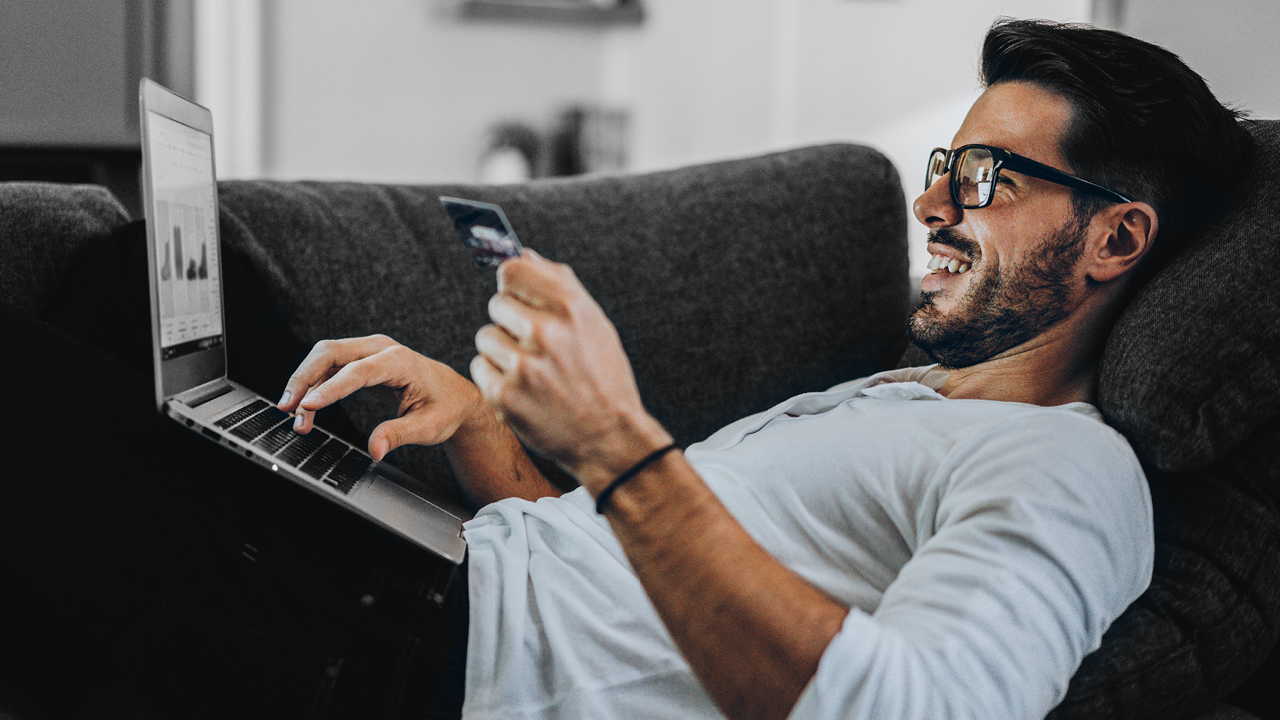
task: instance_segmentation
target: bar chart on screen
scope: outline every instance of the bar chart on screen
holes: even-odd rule
[[[154,252],[162,357],[170,357],[201,349],[210,343],[218,344],[222,334],[220,269],[218,257],[212,143],[208,134],[152,113],[147,117],[150,136],[152,199],[148,220],[156,230],[151,236],[155,246]]]
[[[160,253],[159,278],[159,296],[161,307],[163,345],[169,346],[220,333],[221,329],[217,255],[209,246],[215,239],[206,205],[195,198],[183,198],[180,190],[156,201],[156,223],[163,231],[159,238],[163,245]]]

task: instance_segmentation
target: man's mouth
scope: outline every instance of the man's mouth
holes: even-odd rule
[[[928,240],[928,250],[932,256],[926,267],[930,271],[929,275],[937,277],[944,273],[955,275],[967,273],[975,261],[980,259],[981,252],[977,243],[962,236],[951,228],[943,227],[930,232]]]
[[[938,272],[945,271],[951,273],[958,274],[966,272],[971,268],[970,264],[959,259],[950,257],[940,254],[934,254],[926,267],[931,271]]]

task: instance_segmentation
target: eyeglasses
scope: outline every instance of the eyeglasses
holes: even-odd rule
[[[950,151],[943,148],[935,148],[930,155],[926,175],[926,192],[941,176],[951,173],[949,188],[952,201],[963,209],[976,209],[990,206],[994,196],[993,190],[1003,168],[1075,189],[1092,192],[1118,203],[1127,203],[1131,200],[1112,190],[1003,149],[972,143]]]

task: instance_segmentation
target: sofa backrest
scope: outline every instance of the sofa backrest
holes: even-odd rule
[[[34,316],[42,316],[51,301],[71,258],[88,243],[105,240],[115,230],[129,221],[128,214],[121,204],[106,188],[90,185],[67,185],[46,183],[0,182],[0,301]]]
[[[618,327],[648,406],[682,444],[702,439],[721,426],[799,392],[820,389],[892,364],[902,349],[901,321],[908,299],[905,203],[896,170],[881,154],[862,146],[832,145],[649,174],[583,177],[507,186],[451,185],[425,186],[237,181],[219,184],[224,244],[257,260],[267,275],[279,276],[292,332],[305,344],[325,338],[382,332],[467,374],[476,331],[487,322],[486,302],[495,289],[494,272],[473,266],[437,197],[443,194],[500,203],[524,244],[572,267]],[[344,406],[365,434],[395,409],[389,398],[366,394]],[[398,460],[420,477],[442,473],[439,454],[406,447]],[[278,383],[262,393],[280,392],[287,368]],[[229,348],[235,378],[236,348]]]

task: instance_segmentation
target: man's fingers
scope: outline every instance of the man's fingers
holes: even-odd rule
[[[570,280],[576,283],[576,277],[568,266],[557,264],[529,251],[525,257],[515,258],[503,262],[498,269],[498,294],[510,296],[524,304],[536,309],[553,310],[561,304],[561,297],[564,283]]]
[[[447,440],[449,433],[432,422],[436,417],[431,414],[412,417],[401,417],[383,422],[374,429],[369,438],[368,451],[374,460],[381,460],[392,450],[407,444],[434,445]]]
[[[343,367],[354,361],[378,352],[396,343],[385,335],[372,335],[366,337],[337,340],[324,340],[315,344],[310,352],[288,381],[278,406],[283,411],[292,412],[303,400],[310,390],[328,380]]]
[[[492,406],[500,410],[501,386],[504,378],[500,370],[495,366],[483,355],[477,355],[469,365],[473,383],[477,386],[485,400]]]
[[[423,403],[412,408],[398,417],[379,424],[370,435],[368,446],[370,455],[376,460],[381,460],[392,450],[405,445],[436,445],[444,442],[455,434],[462,418],[454,413],[457,408],[445,401]]]
[[[390,451],[403,444],[397,428],[388,426],[397,421],[388,421],[377,426],[369,438],[368,451],[371,457],[376,461],[381,461]]]
[[[303,434],[308,433],[314,426],[314,411],[309,411],[299,407],[292,421],[292,426],[296,432]],[[302,393],[305,395],[306,391]]]
[[[475,345],[478,352],[503,373],[511,373],[515,371],[519,362],[519,353],[516,340],[511,333],[491,324],[482,327],[477,333],[475,339]]]
[[[314,422],[314,412],[299,409],[293,421],[293,427],[295,431],[304,434],[308,432],[312,429]]]
[[[505,294],[499,293],[491,297],[488,304],[488,313],[494,324],[504,330],[513,338],[522,344],[528,344],[533,338],[534,323],[532,315],[536,312],[529,306],[522,303]]]
[[[340,400],[363,388],[381,385],[387,385],[399,388],[406,384],[406,365],[412,352],[402,346],[392,345],[373,354],[347,363],[327,380],[321,383],[304,396],[299,405],[300,410],[319,410]]]

